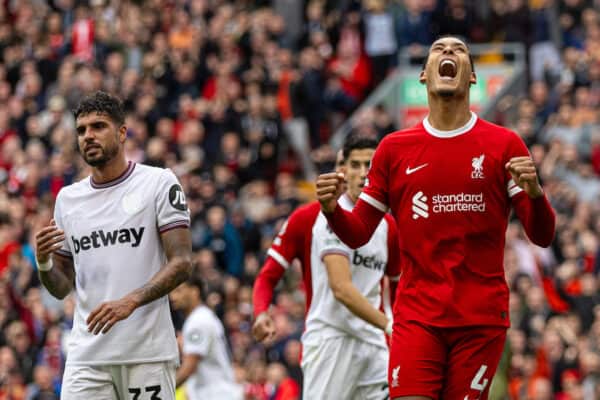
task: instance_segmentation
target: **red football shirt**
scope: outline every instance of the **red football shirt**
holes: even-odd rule
[[[468,124],[454,131],[437,131],[426,120],[414,127],[388,135],[380,143],[373,159],[367,183],[359,199],[383,213],[390,208],[398,227],[402,277],[399,284],[394,311],[406,318],[441,327],[477,325],[509,326],[508,291],[503,266],[505,235],[510,209],[514,206],[530,237],[543,236],[537,243],[550,243],[554,228],[553,213],[545,197],[533,200],[516,185],[504,166],[512,157],[530,155],[522,140],[512,131],[485,121],[473,114]],[[354,239],[348,234],[345,240],[339,226],[338,209],[328,217],[334,231],[345,241]],[[369,208],[359,201],[355,210]],[[544,229],[545,233],[534,233],[535,229]]]

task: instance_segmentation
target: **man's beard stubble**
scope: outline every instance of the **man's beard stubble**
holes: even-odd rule
[[[106,148],[100,147],[98,149],[102,152],[101,156],[92,158],[91,159],[87,157],[85,152],[82,152],[82,156],[85,162],[89,165],[93,167],[102,167],[104,166],[117,155],[118,151],[118,146],[114,146]]]

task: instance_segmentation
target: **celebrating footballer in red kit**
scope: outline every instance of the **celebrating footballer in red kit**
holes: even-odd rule
[[[555,216],[538,180],[536,169],[525,145],[517,133],[483,120],[469,109],[469,87],[477,81],[467,43],[456,37],[442,37],[432,44],[420,77],[428,93],[429,115],[417,126],[387,135],[379,145],[373,159],[367,182],[354,208],[350,211],[338,205],[343,175],[336,173],[322,174],[317,181],[317,191],[322,210],[332,229],[344,243],[355,249],[367,242],[381,219],[389,209],[398,226],[402,276],[399,283],[394,308],[394,322],[388,376],[391,399],[442,399],[446,400],[485,399],[503,349],[509,320],[508,307],[509,290],[504,276],[503,259],[506,227],[512,207],[531,241],[540,246],[548,247],[554,238]]]

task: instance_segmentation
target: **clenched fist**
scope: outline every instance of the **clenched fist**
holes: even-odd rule
[[[543,191],[538,179],[536,167],[532,159],[527,156],[522,156],[520,157],[513,157],[506,163],[505,168],[508,170],[516,184],[520,187],[532,198],[543,196]]]
[[[316,182],[317,197],[321,205],[321,210],[325,213],[332,213],[335,209],[338,199],[343,192],[344,182],[344,174],[340,172],[333,172],[319,175]]]

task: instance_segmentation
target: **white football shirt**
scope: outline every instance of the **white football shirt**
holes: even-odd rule
[[[219,319],[207,306],[201,305],[196,308],[185,321],[183,327],[183,353],[199,355],[201,357],[196,371],[186,380],[186,390],[189,400],[201,400],[209,398],[237,399],[242,397],[242,390],[234,381],[234,376],[226,343],[224,329]]]
[[[62,189],[57,196],[54,214],[57,226],[65,232],[65,240],[59,254],[72,258],[75,270],[75,290],[76,304],[73,328],[68,345],[67,364],[98,365],[152,362],[157,361],[178,360],[178,350],[167,295],[135,310],[127,319],[117,322],[107,334],[94,335],[88,332],[86,320],[91,311],[103,302],[119,299],[148,282],[167,261],[160,239],[161,233],[174,228],[189,227],[190,216],[182,189],[173,173],[169,170],[146,166],[130,162],[126,171],[119,177],[109,182],[97,184],[89,177]]]
[[[336,300],[330,287],[326,268],[322,258],[328,254],[338,254],[348,257],[354,286],[364,295],[374,308],[379,309],[381,305],[381,282],[386,270],[388,259],[388,224],[386,220],[382,219],[368,243],[354,250],[345,245],[329,227],[326,217],[320,212],[312,228],[311,255],[312,300],[308,310],[306,320],[306,328],[302,338],[304,343],[317,343],[322,339],[345,335],[349,335],[373,344],[386,347],[384,332],[356,316],[346,307]],[[353,209],[353,204],[346,194],[339,198],[339,205],[348,210]]]

